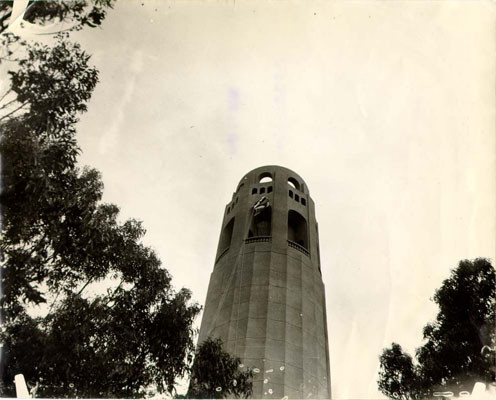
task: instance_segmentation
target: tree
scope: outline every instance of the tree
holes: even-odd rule
[[[103,185],[100,175],[95,169],[77,167],[78,149],[75,126],[78,114],[84,111],[98,79],[97,71],[88,65],[89,56],[63,34],[53,46],[26,43],[26,57],[18,61],[18,69],[10,72],[11,82],[8,104],[0,118],[3,191],[0,195],[2,210],[2,231],[0,246],[3,255],[1,304],[3,330],[0,336],[3,346],[2,362],[6,367],[1,371],[4,395],[14,396],[13,378],[16,373],[23,373],[30,388],[36,388],[37,397],[139,397],[151,389],[159,392],[174,391],[175,380],[188,371],[194,349],[192,324],[201,307],[190,303],[191,294],[187,289],[173,290],[170,275],[153,251],[141,243],[145,230],[140,222],[132,219],[121,223],[118,219],[119,208],[115,205],[102,203]],[[44,306],[44,312],[34,315],[32,306]],[[104,284],[107,290],[94,293],[98,284]]]
[[[79,240],[85,237],[83,232],[74,231],[85,226],[75,221],[88,221],[95,214],[98,201],[102,194],[102,185],[96,172],[88,170],[80,173],[76,167],[78,151],[74,126],[77,120],[77,113],[84,111],[97,81],[97,71],[88,65],[88,56],[76,45],[62,39],[53,47],[35,44],[28,47],[28,59],[21,60],[19,70],[10,72],[16,112],[9,112],[0,119],[2,136],[1,144],[3,190],[0,196],[3,222],[0,244],[6,261],[2,278],[5,282],[2,300],[3,312],[14,317],[20,303],[25,301],[36,304],[46,301],[38,287],[47,280],[53,291],[63,282],[67,289],[77,284],[77,279],[69,280],[69,274],[75,274],[63,264],[68,261],[62,254],[66,249],[66,244],[72,237]],[[82,242],[79,247],[82,253],[88,251]],[[73,263],[84,267],[85,263],[78,260]],[[98,213],[109,213],[110,209],[102,209]],[[87,258],[88,253],[79,256]]]
[[[470,391],[476,381],[495,382],[495,358],[496,336],[495,330],[496,312],[496,283],[495,270],[488,260],[479,258],[473,261],[463,260],[435,293],[434,298],[440,309],[435,321],[426,325],[423,332],[425,344],[416,350],[417,365],[413,364],[410,356],[402,351],[400,346],[394,343],[390,349],[385,349],[380,357],[379,389],[388,397],[399,396],[406,398],[423,398],[432,396],[434,391]]]
[[[232,356],[223,350],[221,340],[208,338],[197,349],[190,377],[190,384],[186,398],[212,399],[229,398],[247,398],[251,396],[252,392],[252,382],[253,372],[247,369],[243,371],[240,359]]]
[[[153,385],[158,392],[173,391],[176,378],[187,372],[184,360],[191,348],[191,324],[197,309],[185,305],[191,294],[184,290],[174,295],[165,285],[151,285],[154,287],[126,289],[120,288],[110,295],[88,299],[76,294],[66,297],[55,312],[44,318],[31,318],[25,313],[8,323],[4,341],[8,349],[8,362],[3,378],[7,390],[5,394],[12,396],[14,393],[10,383],[16,373],[23,372],[30,387],[37,387],[36,395],[40,397],[71,398],[110,398],[143,397]],[[150,290],[162,292],[150,294]]]
[[[95,27],[100,25],[105,17],[107,9],[113,7],[113,0],[94,0],[90,1],[82,0],[75,0],[73,1],[30,1],[24,15],[24,20],[32,23],[43,24],[57,22],[71,22],[72,26],[68,29],[80,29],[86,26]],[[13,4],[12,0],[0,1],[0,34],[6,31],[12,14]]]
[[[418,393],[419,385],[415,368],[413,364],[411,356],[403,352],[402,348],[399,344],[393,343],[390,349],[385,349],[380,357],[380,361],[381,369],[379,375],[379,390],[390,398],[407,399],[411,397],[415,397]]]

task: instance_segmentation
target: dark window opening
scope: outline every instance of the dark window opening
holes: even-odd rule
[[[260,236],[271,236],[271,222],[272,208],[269,206],[257,214],[252,216],[250,227],[248,233],[248,238]]]
[[[267,190],[267,193],[271,193],[273,189],[272,185],[271,187],[270,185]]]
[[[295,194],[295,201],[299,202],[299,195]]]
[[[263,188],[260,188],[260,194],[266,193],[265,192],[265,188],[261,187]]]
[[[288,240],[298,244],[308,250],[309,249],[308,238],[307,223],[304,217],[300,214],[294,210],[290,210],[288,214]]]
[[[290,189],[289,191],[289,197],[292,198],[293,198],[293,193]]]
[[[219,242],[219,252],[221,252],[225,250],[230,247],[233,233],[234,223],[234,216],[224,228],[222,232],[221,238]]]
[[[252,191],[252,195],[257,194],[257,188],[253,188]]]
[[[299,190],[300,186],[299,182],[294,178],[290,177],[289,179],[288,177],[288,184],[294,188],[298,190]]]
[[[261,174],[259,177],[259,183],[263,183],[272,182],[272,175],[269,173],[268,172]]]
[[[227,208],[227,212],[229,215],[230,211],[230,207]]]
[[[305,206],[306,206],[306,200],[303,198],[301,198],[301,204]]]

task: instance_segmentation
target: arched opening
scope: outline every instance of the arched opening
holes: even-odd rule
[[[257,188],[253,188],[252,191],[252,195],[257,194]]]
[[[266,172],[267,173],[262,173],[259,177],[259,183],[265,183],[272,182],[272,175],[270,173]]]
[[[270,204],[265,207],[259,210],[254,210],[251,220],[250,227],[248,233],[248,238],[260,236],[271,236],[271,226],[272,208]]]
[[[294,178],[290,177],[288,179],[288,184],[297,190],[301,189],[300,188],[300,185],[298,181]]]
[[[222,232],[220,241],[219,242],[219,251],[222,252],[229,248],[231,243],[233,233],[234,223],[235,218],[233,217],[229,222],[224,228]]]
[[[289,210],[288,215],[288,240],[298,244],[308,250],[309,248],[308,237],[307,222],[303,216],[297,212],[293,210]]]
[[[265,188],[263,187],[261,188],[260,189],[260,194],[264,194],[265,192]]]

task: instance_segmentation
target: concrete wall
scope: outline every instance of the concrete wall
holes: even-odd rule
[[[200,342],[209,337],[218,337],[222,339],[228,352],[240,357],[245,366],[259,369],[254,378],[254,398],[330,398],[330,374],[325,306],[325,292],[320,270],[318,235],[314,204],[310,197],[305,182],[295,173],[285,168],[274,166],[268,166],[255,169],[243,177],[230,203],[226,206],[214,271],[211,275],[199,338]],[[271,236],[247,238],[253,215],[253,205],[264,195],[270,200],[272,214]],[[308,250],[288,242],[288,210],[297,211],[307,222]],[[222,233],[234,216],[234,223],[231,240],[228,247]],[[300,190],[295,189],[288,184],[288,177],[299,182]],[[260,177],[271,174],[273,181],[268,183],[259,183]],[[261,188],[265,188],[265,194],[259,194]],[[300,201],[295,201],[295,193],[299,196]],[[289,190],[293,191],[293,198],[289,197]],[[257,189],[257,194],[252,194],[253,189]],[[301,201],[302,197],[306,201],[304,206]],[[267,193],[269,186],[272,193]]]

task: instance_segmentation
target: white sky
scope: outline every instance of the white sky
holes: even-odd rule
[[[380,350],[395,340],[412,353],[421,343],[422,327],[435,316],[436,308],[429,299],[461,258],[495,257],[495,57],[495,7],[489,2],[267,2],[223,1],[183,2],[119,1],[100,29],[85,30],[77,36],[100,71],[100,82],[78,128],[83,162],[103,172],[105,200],[120,205],[123,219],[133,217],[143,220],[148,231],[145,242],[156,250],[174,278],[174,286],[192,288],[194,299],[203,305],[214,260],[224,207],[245,172],[270,163],[288,167],[304,177],[316,206],[324,281],[326,289],[333,398],[381,398],[375,383]]]

